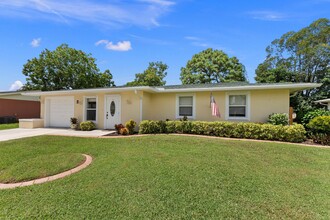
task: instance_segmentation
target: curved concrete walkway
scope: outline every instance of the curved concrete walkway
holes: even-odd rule
[[[92,157],[88,155],[84,154],[82,155],[84,155],[86,159],[84,163],[72,169],[55,175],[37,179],[29,181],[22,182],[16,183],[10,183],[6,184],[0,183],[0,189],[10,189],[20,187],[29,186],[37,184],[40,184],[52,181],[58,179],[63,178],[79,171],[85,168],[91,164],[92,162]]]

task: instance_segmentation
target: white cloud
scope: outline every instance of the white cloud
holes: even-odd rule
[[[35,38],[37,39],[33,39],[30,44],[32,47],[39,47],[41,42],[41,38]]]
[[[288,16],[282,13],[277,12],[273,11],[251,11],[247,13],[254,19],[268,21],[280,21],[286,19]]]
[[[8,17],[20,17],[26,19],[48,19],[66,23],[70,23],[77,21],[87,22],[100,25],[112,26],[116,27],[126,25],[147,26],[145,27],[159,26],[158,19],[168,11],[175,3],[168,0],[147,0],[125,1],[106,1],[102,3],[98,1],[86,0],[77,0],[73,1],[61,0],[9,0],[11,1],[0,0],[0,15]]]
[[[204,42],[204,40],[198,37],[192,36],[188,36],[184,37],[186,40],[190,41],[193,46],[204,47],[211,47],[209,43]]]
[[[193,36],[185,36],[187,37],[183,37],[187,40],[196,41],[200,41],[201,39],[197,37]]]
[[[16,91],[20,89],[23,85],[24,84],[20,81],[18,80],[16,81],[10,86],[9,91]]]
[[[166,0],[140,0],[140,2],[145,2],[153,4],[158,4],[164,6],[170,6],[175,4],[175,2]]]
[[[107,41],[109,40],[100,40],[94,44],[97,46],[101,44],[105,44],[105,48],[109,50],[120,51],[128,51],[132,49],[131,44],[131,42],[129,41],[120,41],[115,44],[112,42]]]
[[[210,45],[206,43],[198,42],[192,42],[192,45],[200,47],[210,47]]]

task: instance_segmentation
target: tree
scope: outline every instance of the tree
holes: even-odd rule
[[[186,67],[181,68],[181,72],[180,77],[182,84],[192,84],[211,83],[232,82],[243,81],[247,81],[246,77],[246,73],[244,65],[240,63],[236,57],[230,57],[221,50],[214,50],[210,48],[192,56],[192,59],[187,62]]]
[[[26,83],[23,87],[23,90],[36,90],[49,91],[58,90],[75,89],[90,88],[114,86],[112,79],[112,75],[109,70],[105,70],[102,74],[95,63],[96,60],[89,54],[84,53],[83,51],[68,47],[68,44],[62,44],[53,51],[46,49],[42,51],[38,58],[34,58],[28,61],[23,67],[23,73],[26,77]]]
[[[258,82],[294,82],[317,83],[322,83],[322,86],[316,89],[309,91],[304,91],[297,96],[291,99],[291,104],[298,112],[298,120],[307,111],[313,109],[313,100],[327,98],[330,96],[330,21],[324,17],[315,21],[307,27],[302,29],[297,32],[291,31],[282,35],[282,37],[273,41],[266,49],[267,55],[265,61],[257,67],[255,80]]]
[[[167,65],[159,61],[157,62],[150,62],[148,67],[143,73],[139,73],[135,74],[135,78],[133,82],[129,82],[125,85],[130,86],[162,86],[166,84],[166,81],[164,81],[164,77],[165,78],[167,74],[166,70],[169,69]]]
[[[285,34],[279,39],[274,40],[271,45],[266,48],[267,56],[264,62],[259,65],[256,71],[256,75],[255,80],[258,82],[299,82],[324,83],[323,87],[311,92],[306,92],[307,97],[320,91],[325,96],[329,95],[330,87],[329,81],[330,69],[330,21],[324,17],[315,21],[307,27],[302,29],[297,32],[291,31]]]

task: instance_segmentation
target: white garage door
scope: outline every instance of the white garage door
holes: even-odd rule
[[[52,97],[47,99],[46,102],[46,127],[70,127],[70,118],[75,116],[74,115],[74,99],[71,95],[70,97]]]

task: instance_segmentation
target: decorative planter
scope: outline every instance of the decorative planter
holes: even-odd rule
[[[71,127],[70,125],[71,129],[76,130],[78,129],[78,124],[71,124]]]

